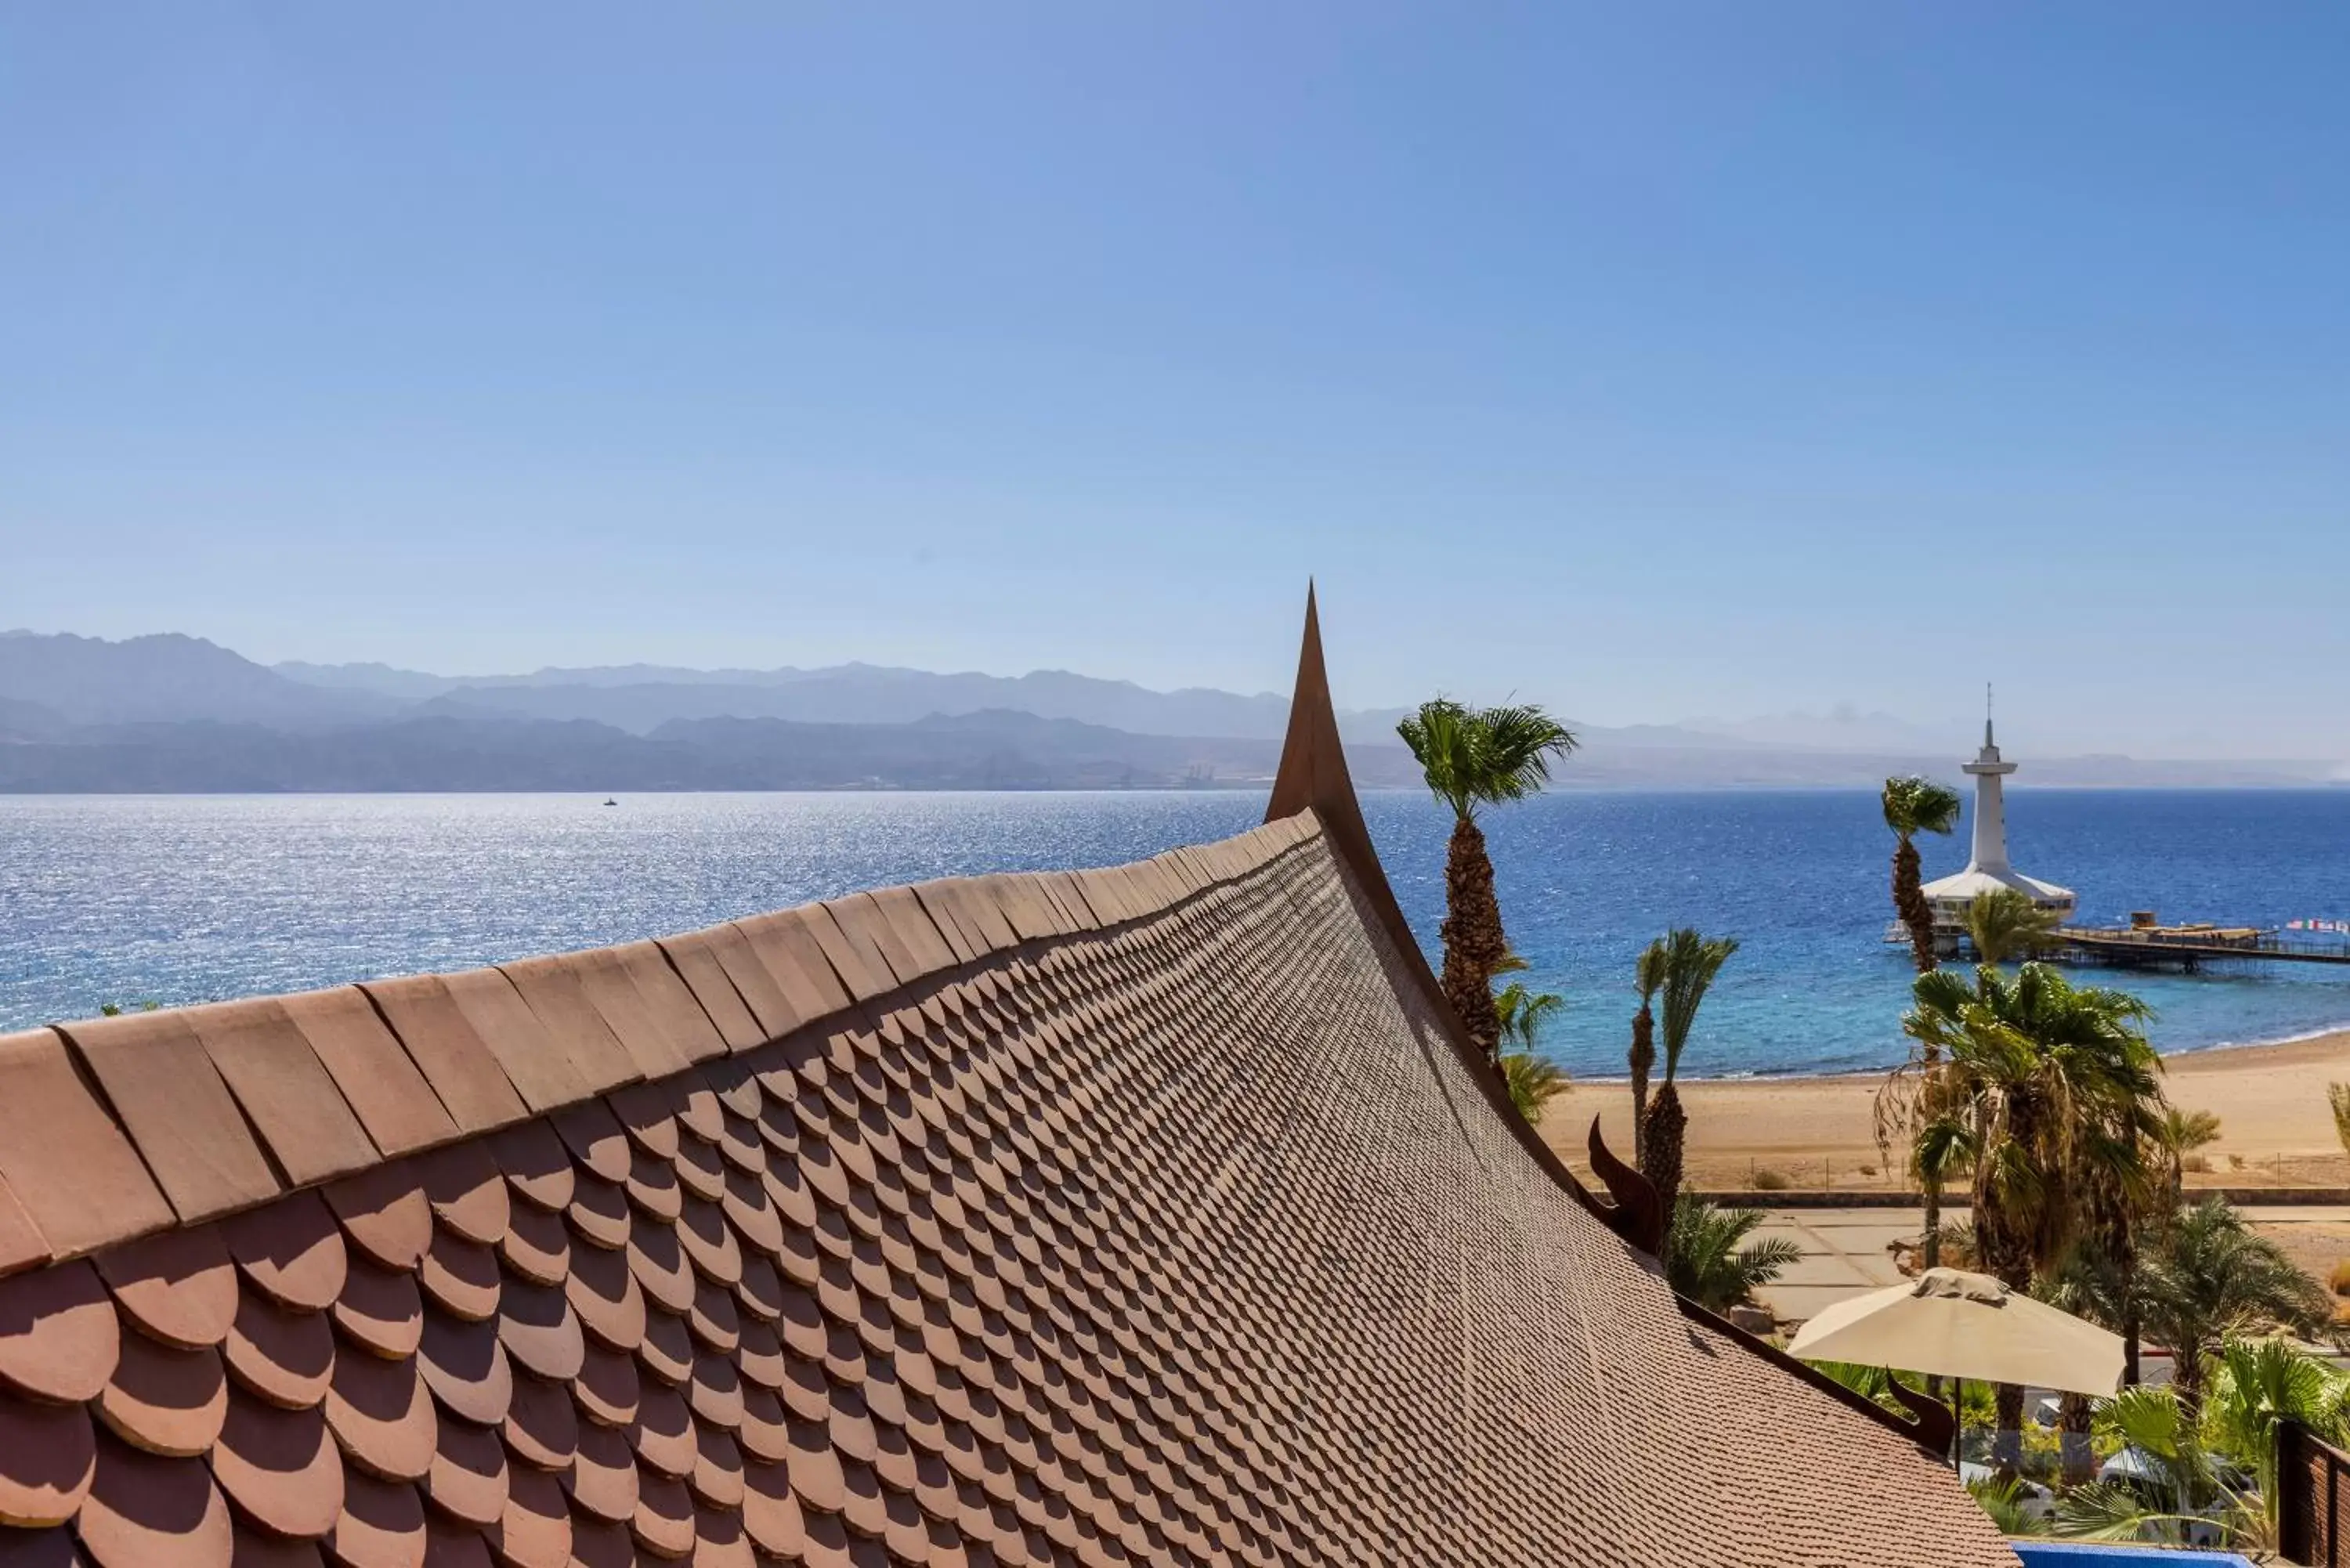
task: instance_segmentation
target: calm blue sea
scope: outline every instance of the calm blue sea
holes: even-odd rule
[[[0,798],[0,1028],[87,1015],[107,1002],[176,1003],[484,962],[658,934],[862,888],[955,873],[1117,862],[1242,830],[1261,815],[1262,796],[1222,793],[1073,794],[692,794],[626,797],[615,807],[573,795]],[[1870,794],[1858,792],[1557,794],[1490,815],[1489,832],[1510,933],[1541,985],[1570,999],[1544,1048],[1577,1073],[1621,1071],[1634,952],[1668,924],[1690,923],[1743,940],[1700,1020],[1686,1070],[1706,1075],[1876,1068],[1898,1058],[1907,961],[1883,945],[1889,843]],[[2085,918],[2118,920],[2132,908],[2239,923],[2350,917],[2350,792],[2036,792],[2010,794],[2012,854],[2021,868],[2077,888]],[[2156,1039],[2168,1050],[2274,1039],[2350,1023],[2350,969],[2279,968],[2248,976],[2122,976],[2159,1008]],[[1397,890],[1426,944],[1435,942],[1448,818],[1424,794],[1368,794],[1365,809]],[[1963,862],[1959,841],[1928,843],[1929,877]]]

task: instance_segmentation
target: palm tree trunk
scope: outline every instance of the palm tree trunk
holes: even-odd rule
[[[1672,1079],[1666,1079],[1647,1109],[1643,1142],[1644,1163],[1642,1168],[1656,1191],[1661,1211],[1664,1234],[1669,1235],[1682,1176],[1687,1118]]]
[[[2016,1479],[2021,1471],[2022,1438],[2025,1390],[2020,1386],[2002,1383],[1994,1386],[1995,1421],[1992,1457],[1996,1479],[2003,1482]]]
[[[1627,1056],[1634,1111],[1632,1137],[1635,1167],[1645,1171],[1646,1119],[1648,1096],[1648,1076],[1654,1063],[1653,1018],[1649,1003],[1645,998],[1632,1023],[1632,1044]]]
[[[2062,1476],[2066,1488],[2087,1483],[2095,1475],[2096,1460],[2091,1439],[2091,1403],[2087,1396],[2070,1392],[2061,1396],[2059,1422]]]
[[[2123,1386],[2137,1386],[2141,1380],[2141,1345],[2143,1324],[2137,1276],[2137,1241],[2133,1230],[2125,1217],[2112,1247],[2121,1293],[2121,1323],[2119,1327],[2124,1351]]]
[[[1500,1031],[1491,982],[1507,950],[1495,890],[1492,868],[1482,832],[1471,817],[1459,816],[1449,845],[1447,868],[1447,916],[1440,929],[1444,953],[1441,986],[1470,1039],[1490,1062],[1499,1063]]]
[[[1906,836],[1899,839],[1893,859],[1893,897],[1898,917],[1907,929],[1912,947],[1914,964],[1918,973],[1931,972],[1938,967],[1932,909],[1922,892],[1921,860],[1914,843]]]
[[[1899,836],[1892,865],[1892,895],[1898,914],[1908,932],[1915,969],[1921,974],[1933,971],[1939,965],[1935,950],[1932,909],[1922,892],[1921,858],[1908,834]],[[1939,1266],[1940,1260],[1941,1199],[1939,1179],[1920,1171],[1923,1229],[1922,1264],[1928,1268]],[[1923,1049],[1924,1064],[1929,1075],[1939,1051],[1929,1043]]]
[[[2190,1345],[2173,1347],[2173,1386],[2180,1409],[2184,1428],[2191,1430],[2199,1420],[2203,1394],[2202,1352],[2200,1346]]]
[[[1979,1179],[1973,1209],[1979,1267],[2001,1280],[2016,1295],[2027,1295],[2033,1273],[2033,1262],[2027,1247],[2011,1233],[1997,1206],[1985,1200],[1990,1195]],[[2024,1389],[2020,1386],[2003,1383],[1993,1386],[1995,1416],[1992,1457],[1997,1478],[2002,1481],[2014,1480],[2020,1471],[2024,1400]]]
[[[1894,910],[1910,933],[1910,960],[1923,976],[1934,972],[1934,906],[1925,901],[1925,882],[1920,875],[1918,849],[1905,832],[1894,846]],[[1920,1169],[1917,1184],[1925,1194],[1925,1268],[1941,1266],[1941,1183]],[[1926,1071],[1930,1073],[1942,1053],[1929,1045],[1925,1050]]]

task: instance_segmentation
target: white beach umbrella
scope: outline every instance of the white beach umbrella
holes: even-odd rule
[[[2120,1336],[2010,1289],[1991,1276],[1938,1267],[1910,1282],[1835,1303],[1805,1324],[1789,1348],[1798,1357],[1894,1368],[1916,1373],[2034,1386],[2102,1397],[2115,1393],[2124,1366]]]

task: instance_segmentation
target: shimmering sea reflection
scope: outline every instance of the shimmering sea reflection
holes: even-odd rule
[[[1114,863],[1243,830],[1262,815],[1261,794],[1180,792],[1050,794],[690,794],[602,798],[571,795],[0,798],[0,1028],[85,1015],[107,1002],[177,1003],[484,962],[654,935],[877,885],[990,870]],[[1870,795],[1856,792],[1560,794],[1491,815],[1488,827],[1513,940],[1535,967],[1529,979],[1570,999],[1544,1048],[1577,1073],[1620,1071],[1633,953],[1665,925],[1685,921],[1744,940],[1702,1017],[1687,1070],[1702,1075],[1866,1069],[1894,1060],[1907,970],[1882,944],[1888,844]],[[2017,792],[2009,814],[2017,864],[2080,890],[2085,917],[2117,920],[2130,909],[2258,924],[2350,911],[2350,792]],[[2166,1049],[2274,1038],[2350,1023],[2350,970],[2283,969],[2233,977],[2122,976],[2162,1010],[2155,1034]],[[1435,941],[1448,818],[1423,794],[1367,794],[1365,808],[1394,885],[1424,942]],[[1964,859],[1955,842],[1927,846],[1929,877]]]

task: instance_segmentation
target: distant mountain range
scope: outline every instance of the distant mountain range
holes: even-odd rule
[[[1195,688],[1166,692],[1060,670],[1006,677],[852,664],[819,669],[701,670],[645,665],[544,670],[519,676],[449,677],[374,664],[263,666],[202,639],[169,633],[125,639],[0,632],[0,792],[138,792],[803,789],[875,788],[987,789],[1262,786],[1269,780],[1286,721],[1286,699]],[[1557,769],[1562,786],[1676,787],[1866,785],[1899,771],[1956,777],[1957,751],[1881,714],[1578,729],[1584,746]],[[2331,782],[2338,770],[2329,762],[2156,763],[2096,757],[2032,761],[2031,782],[2054,784],[2288,785]],[[1393,733],[1400,708],[1341,714],[1355,774],[1366,787],[1417,785],[1418,770]]]
[[[273,667],[274,673],[309,688],[415,705],[421,711],[466,715],[592,721],[643,735],[673,720],[721,717],[765,718],[837,724],[910,723],[928,717],[1009,711],[1152,735],[1195,735],[1278,740],[1286,727],[1287,698],[1271,693],[1244,695],[1199,687],[1161,693],[1131,683],[1046,670],[1012,678],[969,672],[945,674],[858,663],[816,669],[702,670],[648,665],[543,670],[520,676],[443,677],[374,664],[318,665],[287,661]],[[1390,741],[1400,709],[1343,714],[1350,737]]]

